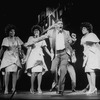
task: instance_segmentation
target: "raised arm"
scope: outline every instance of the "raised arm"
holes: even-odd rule
[[[71,36],[69,34],[69,43],[72,45],[76,42],[77,38],[76,39],[76,34],[74,33],[72,33]]]
[[[39,42],[48,38],[49,38],[49,34],[47,33],[43,35],[35,39],[37,40],[33,41],[36,43],[37,42]]]

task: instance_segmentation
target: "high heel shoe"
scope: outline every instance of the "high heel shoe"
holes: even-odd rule
[[[38,94],[42,94],[42,90],[40,89],[38,89]]]
[[[15,89],[12,88],[12,93],[16,94],[17,93]]]
[[[97,94],[97,88],[94,89],[94,90],[86,92],[86,95]]]
[[[35,94],[34,90],[30,89],[30,93]]]
[[[7,92],[5,89],[4,94],[8,94],[8,90]]]
[[[87,88],[86,88],[81,91],[85,93],[89,90]]]
[[[12,88],[12,92],[16,91],[14,90],[16,89]]]

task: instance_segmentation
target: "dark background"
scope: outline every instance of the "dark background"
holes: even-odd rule
[[[17,35],[24,41],[22,42],[26,42],[28,38],[31,34],[31,27],[36,24],[37,24],[38,17],[37,17],[46,7],[55,8],[60,4],[62,5],[66,5],[67,9],[66,12],[63,17],[64,27],[65,29],[70,31],[76,33],[77,37],[77,41],[74,45],[75,50],[76,48],[76,53],[77,61],[75,65],[74,66],[76,72],[77,78],[77,85],[76,89],[83,89],[87,84],[87,80],[86,76],[82,67],[82,56],[83,56],[82,52],[83,48],[80,45],[80,40],[82,36],[81,29],[80,31],[80,26],[81,22],[87,21],[91,23],[93,23],[92,24],[94,28],[94,34],[95,32],[100,39],[100,27],[99,22],[100,24],[100,18],[99,11],[100,7],[99,0],[26,0],[22,1],[16,0],[4,0],[6,1],[2,0],[0,2],[0,45],[2,41],[2,39],[6,36],[5,33],[5,28],[7,24],[13,24],[16,26],[17,30],[16,35]],[[22,73],[21,75],[20,82],[19,80],[17,85],[18,89],[19,90],[29,90],[30,88],[30,77],[29,77],[24,73]],[[49,71],[44,74],[42,84],[42,89],[45,90],[46,90],[50,89],[52,80],[52,78],[49,72]],[[66,76],[65,90],[66,89],[71,89],[71,83],[70,78],[68,73]],[[50,58],[44,51],[45,55],[45,58],[48,69],[50,69],[51,61],[50,63]],[[98,71],[96,72],[97,76],[97,88],[100,89],[100,85],[99,87],[100,81],[100,71]],[[46,40],[48,45],[48,49],[49,48],[49,44],[48,40]]]

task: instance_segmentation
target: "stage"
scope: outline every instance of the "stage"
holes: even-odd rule
[[[6,94],[0,93],[0,99],[12,100],[10,99],[15,100],[23,100],[38,99],[100,99],[100,90],[98,90],[97,94],[87,95],[83,92],[78,90],[75,92],[71,92],[71,90],[67,90],[65,91],[64,91],[63,95],[58,94],[54,91],[51,92],[47,91],[43,91],[43,93],[41,94],[37,94],[39,93],[32,94],[28,91],[16,91],[18,92],[12,96],[12,94],[13,93]],[[12,97],[11,99],[11,95]]]

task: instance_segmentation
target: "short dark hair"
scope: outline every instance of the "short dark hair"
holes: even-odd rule
[[[10,30],[13,29],[16,31],[16,29],[15,25],[11,24],[8,24],[5,28],[5,32],[8,36]]]
[[[91,23],[87,22],[82,22],[84,23],[81,23],[80,29],[82,30],[83,27],[86,27],[89,32],[93,32],[93,27]]]
[[[42,30],[40,26],[38,25],[34,25],[31,29],[31,33],[35,34],[34,33],[35,28],[36,29],[40,31],[40,35],[42,32]]]

